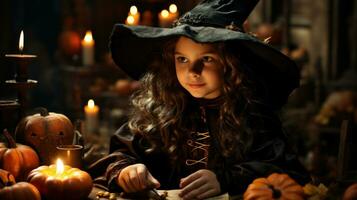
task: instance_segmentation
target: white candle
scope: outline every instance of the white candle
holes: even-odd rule
[[[98,118],[99,108],[96,104],[95,106],[94,100],[90,99],[84,109],[85,113],[85,126],[86,132],[90,134],[95,133],[98,127]]]
[[[95,43],[93,39],[91,31],[87,31],[85,36],[83,40],[82,41],[82,61],[84,66],[94,65],[94,47]]]

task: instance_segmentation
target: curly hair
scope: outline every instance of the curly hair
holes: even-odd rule
[[[163,54],[151,64],[150,69],[141,80],[143,86],[132,97],[133,112],[130,117],[129,123],[129,127],[134,134],[141,134],[149,140],[152,146],[149,150],[154,150],[160,148],[171,154],[173,159],[179,159],[185,150],[184,144],[187,138],[186,133],[190,132],[187,126],[192,112],[189,101],[190,95],[178,82],[175,70],[174,55],[174,51],[177,38],[174,38],[165,44]],[[232,156],[240,160],[244,159],[245,153],[252,144],[253,134],[245,127],[244,116],[249,106],[259,102],[258,94],[259,89],[252,73],[244,60],[246,56],[240,45],[234,42],[229,43],[211,43],[216,47],[221,58],[220,62],[223,66],[224,77],[223,92],[223,102],[219,107],[218,137],[223,156],[227,157]]]

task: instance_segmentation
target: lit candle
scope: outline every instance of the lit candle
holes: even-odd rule
[[[19,82],[27,82],[28,80],[28,72],[27,67],[30,62],[38,56],[35,55],[23,54],[24,48],[24,34],[23,29],[20,34],[19,41],[19,50],[20,54],[6,54],[5,57],[9,58],[9,59],[14,61],[16,64],[16,71],[15,80]]]
[[[159,13],[158,19],[159,17],[159,23],[160,27],[169,27],[171,25],[171,21],[169,16],[170,14],[168,10],[165,9],[163,10]]]
[[[91,190],[93,185],[91,176],[88,173],[77,168],[73,168],[68,165],[64,165],[61,159],[57,159],[56,164],[48,166],[41,166],[33,170],[29,173],[27,181],[34,185],[40,192],[42,196],[46,199],[73,199],[78,200],[87,198]]]
[[[86,132],[90,134],[95,132],[97,130],[98,126],[98,118],[99,108],[96,104],[95,106],[94,100],[90,99],[84,109],[85,113],[85,126]]]
[[[93,39],[93,37],[91,31],[87,31],[83,40],[82,41],[82,61],[84,66],[94,65],[94,47],[95,43]]]
[[[178,13],[179,15],[177,7],[175,4],[171,4],[169,7],[169,9],[170,17],[169,17],[171,21],[172,24],[173,22],[174,21],[178,18]]]
[[[140,13],[138,11],[137,7],[134,5],[130,7],[130,12],[129,10],[128,16],[125,23],[128,25],[138,25],[140,20]]]

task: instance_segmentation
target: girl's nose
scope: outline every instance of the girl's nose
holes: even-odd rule
[[[203,64],[201,60],[199,60],[195,62],[190,66],[189,73],[195,76],[196,78],[196,76],[200,76],[202,72],[203,68]]]

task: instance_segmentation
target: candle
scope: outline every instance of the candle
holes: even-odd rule
[[[57,159],[56,165],[45,166],[41,166],[33,170],[29,173],[27,181],[34,185],[40,192],[42,196],[46,199],[56,200],[69,199],[75,200],[86,199],[92,189],[93,184],[91,176],[88,173],[77,168],[73,168],[68,165],[64,165],[61,159]]]
[[[37,57],[36,55],[23,54],[24,46],[24,34],[23,29],[20,34],[19,41],[19,50],[20,54],[7,54],[4,56],[16,63],[16,69],[15,80],[18,82],[27,82],[28,80],[28,72],[27,67],[29,63]]]
[[[171,4],[169,7],[169,17],[171,21],[172,24],[178,17],[178,13],[179,15],[177,7],[175,4]]]
[[[94,47],[95,43],[93,39],[93,37],[91,31],[87,31],[84,38],[81,43],[82,45],[82,61],[84,66],[94,65]]]
[[[82,168],[82,154],[83,146],[79,145],[61,145],[56,147],[57,151],[57,156],[63,160],[64,162],[73,167],[80,168]]]
[[[129,10],[128,16],[125,23],[128,25],[138,25],[140,20],[140,13],[138,11],[137,7],[134,5],[130,7],[130,12]]]
[[[169,16],[170,14],[168,10],[165,9],[163,10],[159,13],[158,19],[159,17],[159,26],[162,27],[169,27],[171,25],[171,21]]]
[[[98,126],[98,118],[99,108],[96,104],[95,106],[94,100],[90,99],[84,109],[85,113],[85,125],[86,133],[90,133],[89,134],[93,133],[97,130]]]

